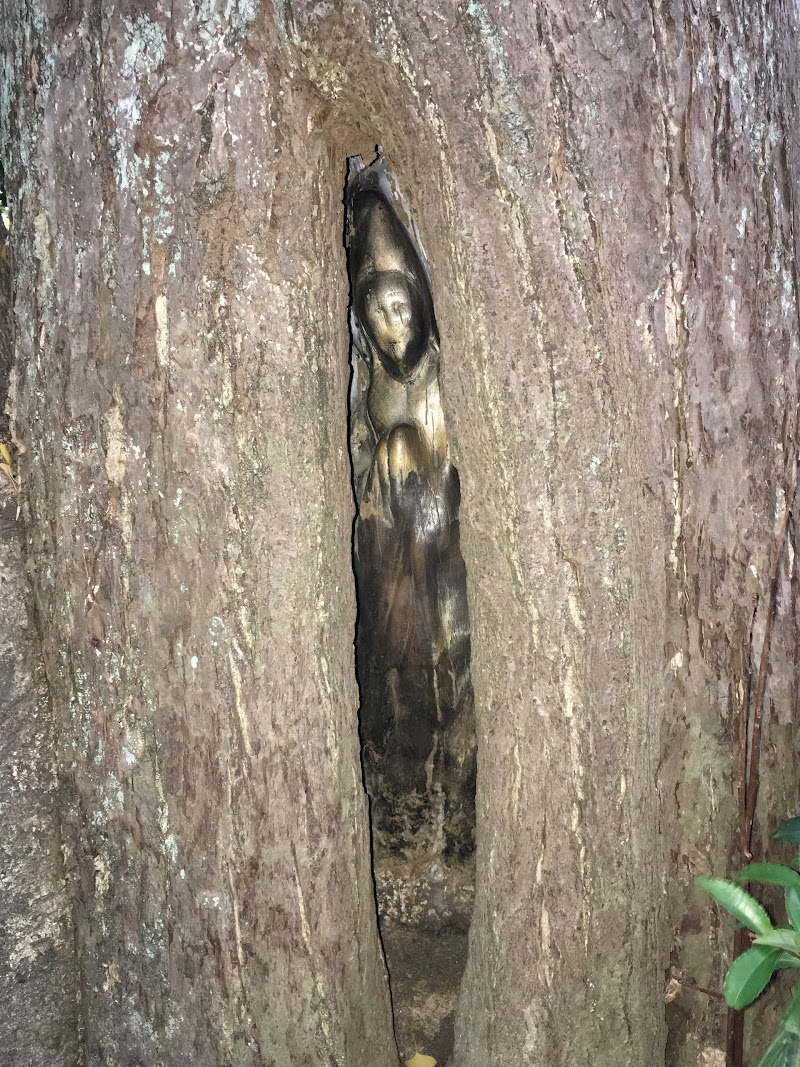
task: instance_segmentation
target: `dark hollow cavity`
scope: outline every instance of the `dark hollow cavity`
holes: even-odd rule
[[[358,605],[356,653],[364,779],[370,802],[378,912],[392,988],[398,1044],[404,1056],[423,1051],[443,1064],[452,1047],[452,1018],[465,959],[474,890],[476,744],[465,567],[459,544],[460,479],[451,461],[440,396],[440,343],[425,260],[418,237],[401,219],[400,196],[380,154],[369,167],[357,156],[348,161],[345,235],[351,291],[350,319],[351,339],[350,448],[357,508],[353,549]],[[437,969],[432,960],[448,961]]]

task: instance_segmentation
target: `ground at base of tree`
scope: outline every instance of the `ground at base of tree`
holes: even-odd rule
[[[467,931],[445,930],[437,933],[383,921],[382,936],[390,976],[397,1041],[403,1063],[419,1052],[434,1057],[439,1067],[444,1067],[453,1050],[454,1036],[454,1017],[467,954]]]

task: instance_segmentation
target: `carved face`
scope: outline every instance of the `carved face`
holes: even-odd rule
[[[353,198],[350,218],[349,267],[354,287],[354,309],[384,368],[396,379],[407,379],[422,358],[430,341],[438,339],[432,302],[425,274],[414,247],[393,208],[383,196],[373,191],[360,191]]]
[[[393,271],[386,271],[371,276],[363,283],[359,296],[358,314],[386,368],[394,376],[405,377],[413,371],[424,353],[430,333],[423,301],[415,286],[404,274]]]

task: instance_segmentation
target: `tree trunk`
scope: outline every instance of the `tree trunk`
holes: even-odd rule
[[[14,4],[3,21],[16,76],[5,88],[4,129],[13,113],[16,131],[8,166],[17,250],[17,385],[14,401],[32,563],[51,694],[60,716],[60,759],[71,802],[64,815],[75,898],[87,1064],[396,1065],[369,865],[367,814],[359,763],[353,648],[355,606],[350,557],[352,503],[347,456],[347,286],[341,236],[341,158],[305,147],[307,102],[291,100],[290,65],[277,48],[277,28],[243,6],[228,15],[185,7],[113,10],[56,3],[27,13]]]
[[[0,617],[5,621],[0,636],[0,816],[4,828],[0,848],[0,1044],[3,1062],[10,1067],[77,1067],[79,1050],[78,989],[73,935],[64,877],[54,745],[55,725],[31,608],[30,587],[25,565],[12,468],[0,467]],[[12,275],[9,248],[0,242],[0,441],[8,449],[8,422],[5,411],[12,344],[11,315]]]
[[[2,93],[17,250],[17,387],[14,404],[36,597],[61,745],[89,1063],[226,1063],[386,1065],[396,1062],[375,920],[357,745],[350,487],[347,451],[347,279],[341,243],[345,157],[382,145],[425,244],[441,341],[443,408],[462,489],[461,543],[468,576],[478,748],[476,901],[452,1067],[722,1066],[727,1018],[719,993],[733,931],[692,886],[693,876],[737,867],[739,740],[768,614],[770,559],[797,453],[798,282],[794,188],[798,175],[797,12],[779,5],[542,2],[528,5],[435,2],[253,3],[79,9],[58,0],[2,19],[14,70]],[[792,523],[779,577],[763,735],[755,848],[798,805],[796,529]],[[753,1009],[752,1054],[763,1048],[774,1008]]]

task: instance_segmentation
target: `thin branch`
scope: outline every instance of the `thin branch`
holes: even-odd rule
[[[698,984],[690,980],[677,979],[681,986],[687,989],[704,994],[710,998],[717,1000],[724,1000],[724,995],[717,990],[712,990]]]
[[[745,653],[743,691],[741,705],[739,711],[739,735],[738,739],[739,759],[737,798],[738,802],[738,842],[743,864],[748,862],[744,844],[747,807],[747,792],[748,742],[750,722],[749,710],[751,705],[752,687],[752,658],[753,636],[757,615],[757,601],[753,607]]]
[[[799,458],[795,457],[794,468],[781,522],[774,544],[770,576],[765,627],[751,721],[750,711],[752,690],[750,668],[747,673],[746,687],[742,703],[738,740],[739,754],[738,797],[739,829],[739,846],[743,862],[747,865],[752,859],[752,835],[759,784],[760,744],[771,634],[776,605],[780,567],[789,522],[797,489]],[[726,1020],[726,1067],[742,1067],[744,1052],[744,1016],[742,1012],[729,1007]],[[746,930],[742,927],[736,931],[732,955],[734,960],[749,947],[750,939]],[[748,660],[752,659],[752,639],[755,617],[755,609],[748,644]],[[750,739],[749,756],[747,745],[749,735]]]
[[[786,500],[780,528],[776,539],[771,572],[765,629],[759,666],[759,671],[754,703],[749,760],[749,771],[745,796],[745,809],[744,832],[741,844],[743,855],[748,863],[752,858],[751,843],[759,781],[760,743],[764,698],[772,624],[775,612],[780,566],[789,521],[797,488],[798,462],[795,458],[794,470]]]

